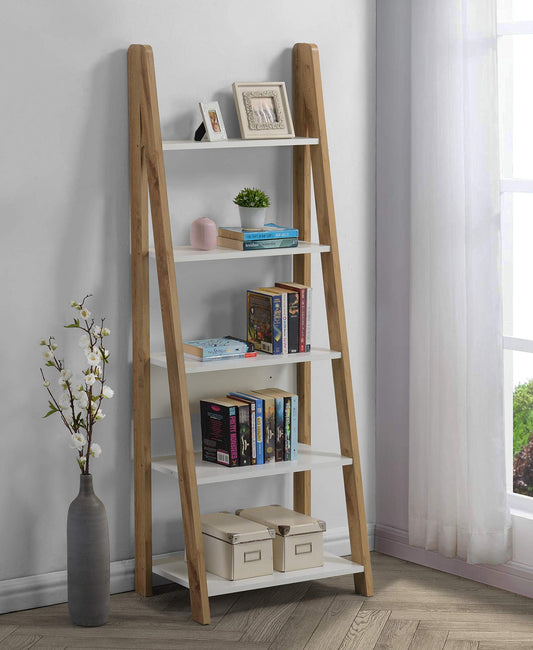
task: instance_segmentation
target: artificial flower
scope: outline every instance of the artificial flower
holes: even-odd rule
[[[71,400],[70,395],[68,391],[64,391],[60,396],[58,402],[60,406],[62,409],[66,409],[70,407],[71,405]]]
[[[109,336],[111,332],[109,331],[111,330],[106,327],[102,328],[102,336]]]
[[[88,334],[85,334],[81,335],[78,341],[78,343],[79,347],[84,348],[88,348],[90,344],[90,339]]]
[[[78,407],[82,409],[86,409],[87,408],[89,403],[89,399],[86,392],[85,391],[81,391],[76,396]]]
[[[96,458],[100,457],[102,450],[100,445],[96,443],[91,443],[90,451],[91,457],[92,455],[95,459]]]
[[[43,351],[43,357],[46,362],[52,361],[54,360],[54,356],[53,351],[48,348]]]
[[[91,372],[85,376],[85,382],[88,386],[92,386],[95,382],[97,378],[95,374]]]
[[[74,446],[78,451],[82,450],[84,446],[86,443],[86,439],[85,437],[81,432],[77,432],[72,435],[72,442]]]
[[[93,335],[97,337],[101,336],[101,331],[102,333],[101,327],[97,325],[94,325],[92,329],[92,331]]]
[[[102,393],[105,398],[112,398],[114,394],[114,391],[110,386],[106,385],[102,387]]]
[[[102,409],[98,409],[94,415],[94,419],[97,420],[101,420],[105,418],[105,414],[100,410]]]
[[[80,315],[83,319],[87,320],[91,316],[91,312],[87,309],[86,308],[82,308],[80,311]]]
[[[91,351],[86,354],[87,361],[90,366],[95,366],[99,365],[101,361],[101,357],[100,354],[94,351]]]

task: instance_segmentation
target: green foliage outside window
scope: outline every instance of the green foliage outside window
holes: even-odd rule
[[[513,394],[513,492],[533,497],[533,380],[517,385]]]

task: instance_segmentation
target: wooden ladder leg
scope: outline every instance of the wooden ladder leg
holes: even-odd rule
[[[210,623],[210,615],[199,506],[188,396],[183,350],[168,202],[153,58],[151,46],[142,46],[141,60],[143,89],[142,118],[142,134],[146,158],[161,307],[177,463],[186,551],[192,616],[197,621],[203,624]]]
[[[135,589],[140,595],[149,596],[152,592],[152,546],[151,459],[150,380],[149,270],[148,245],[148,184],[146,167],[141,139],[141,52],[133,46],[128,53],[129,90],[130,162],[131,243],[132,303],[133,383],[134,474],[135,526]]]
[[[309,135],[319,138],[319,145],[311,147],[311,160],[320,244],[330,245],[330,252],[321,254],[330,345],[332,349],[341,351],[343,357],[332,361],[341,454],[353,458],[353,465],[343,467],[343,472],[352,560],[364,566],[364,573],[354,574],[355,589],[367,597],[373,595],[373,586],[361,473],[348,343],[333,198],[318,48],[311,44],[296,44],[296,48],[308,77],[303,86]]]
[[[299,239],[306,241],[311,241],[311,162],[309,146],[298,146],[293,148],[293,226],[299,230]],[[297,364],[297,388],[299,402],[298,441],[305,444],[311,445],[311,362]],[[308,131],[305,115],[305,103],[303,99],[303,88],[306,78],[305,70],[297,49],[293,49],[293,117],[296,136],[307,137]],[[293,473],[293,506],[295,511],[311,515],[311,471]],[[311,255],[298,255],[293,257],[293,280],[299,284],[311,285]]]

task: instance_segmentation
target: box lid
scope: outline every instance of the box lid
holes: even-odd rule
[[[259,523],[239,517],[229,512],[220,512],[201,515],[202,532],[206,534],[231,544],[237,544],[246,542],[270,539],[275,536],[275,530]]]
[[[236,514],[240,516],[265,525],[276,530],[277,534],[281,536],[285,536],[317,532],[322,532],[326,530],[326,525],[324,521],[285,508],[279,505],[272,505],[238,510]]]

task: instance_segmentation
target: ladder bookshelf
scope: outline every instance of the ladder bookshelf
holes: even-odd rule
[[[135,588],[140,595],[149,596],[152,591],[152,572],[189,587],[192,617],[201,624],[210,623],[209,596],[352,573],[356,592],[371,597],[373,590],[344,307],[318,51],[316,45],[300,43],[293,47],[293,118],[297,138],[279,140],[229,140],[220,142],[162,141],[152,48],[147,45],[131,45],[128,52],[130,156],[132,304],[135,531]],[[188,373],[222,371],[245,366],[241,359],[206,364],[184,359],[176,280],[176,264],[221,259],[236,259],[273,255],[293,255],[293,281],[310,285],[312,253],[321,255],[330,349],[314,348],[308,353],[276,356],[258,353],[257,359],[246,359],[246,367],[294,362],[297,367],[297,390],[299,397],[298,460],[259,466],[228,469],[202,461],[194,454],[187,386]],[[311,510],[311,469],[338,466],[343,474],[351,549],[351,561],[325,553],[324,567],[232,582],[206,573],[203,552],[198,485],[267,475],[293,473],[293,509],[308,515]],[[230,249],[197,251],[185,246],[173,248],[172,243],[163,151],[258,147],[293,146],[293,224],[303,240],[297,248],[242,252]],[[151,470],[178,476],[187,560],[179,555],[152,560]],[[317,451],[311,446],[311,362],[328,359],[332,365],[341,454]],[[167,367],[176,456],[156,458],[151,457],[150,364]],[[156,259],[165,346],[165,354],[150,354],[149,257]],[[313,182],[320,243],[311,244],[311,183]],[[149,249],[149,219],[148,200],[150,202],[155,250]]]

